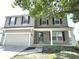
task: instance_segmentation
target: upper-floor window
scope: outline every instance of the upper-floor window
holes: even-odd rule
[[[29,24],[30,22],[30,16],[22,16],[22,19],[21,24]]]
[[[46,19],[40,19],[40,25],[48,25],[49,24],[48,19],[44,20]]]
[[[60,24],[60,20],[58,19],[54,19],[54,23],[56,24]]]
[[[10,17],[9,20],[9,25],[15,25],[16,23],[17,17]]]
[[[62,24],[62,19],[52,18],[52,23],[56,25]]]

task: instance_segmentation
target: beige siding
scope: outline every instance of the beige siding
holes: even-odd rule
[[[49,34],[51,33],[47,32],[44,32],[44,43],[46,44],[50,44],[50,38]]]
[[[70,41],[68,31],[64,31],[65,35],[65,43],[69,43],[69,39]]]
[[[32,32],[29,28],[28,30],[6,30],[5,33],[25,33],[29,32],[32,33],[33,31]]]

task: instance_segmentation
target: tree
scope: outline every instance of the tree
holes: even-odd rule
[[[24,10],[29,10],[29,15],[36,18],[47,17],[52,18],[50,17],[54,17],[65,18],[67,14],[71,13],[75,16],[73,16],[74,20],[77,19],[79,19],[79,0],[16,0],[13,2],[13,6],[19,6]]]

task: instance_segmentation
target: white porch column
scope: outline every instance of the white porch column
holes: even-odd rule
[[[31,33],[29,33],[29,41],[28,46],[30,46],[31,42]]]
[[[52,46],[53,44],[52,34],[52,30],[50,30],[50,33],[51,41],[50,42]]]
[[[4,46],[6,40],[7,34],[5,34],[3,40],[2,45]]]

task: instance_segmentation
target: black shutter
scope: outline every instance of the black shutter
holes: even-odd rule
[[[47,26],[49,23],[47,19],[47,21]]]
[[[62,19],[60,19],[60,24],[62,24]]]
[[[30,22],[30,16],[28,16],[28,25]]]
[[[54,24],[54,18],[52,18],[52,24]]]
[[[63,37],[63,41],[65,41],[65,34],[66,33],[62,32]]]
[[[50,31],[49,34],[49,41],[51,38],[50,39],[51,35],[50,37]]]
[[[40,26],[42,23],[42,19],[40,17]]]
[[[23,24],[23,15],[22,17],[21,24]]]
[[[15,17],[15,21],[14,24],[16,24],[17,18],[18,17]]]
[[[11,21],[11,16],[9,19],[9,24],[8,22],[9,26]]]

